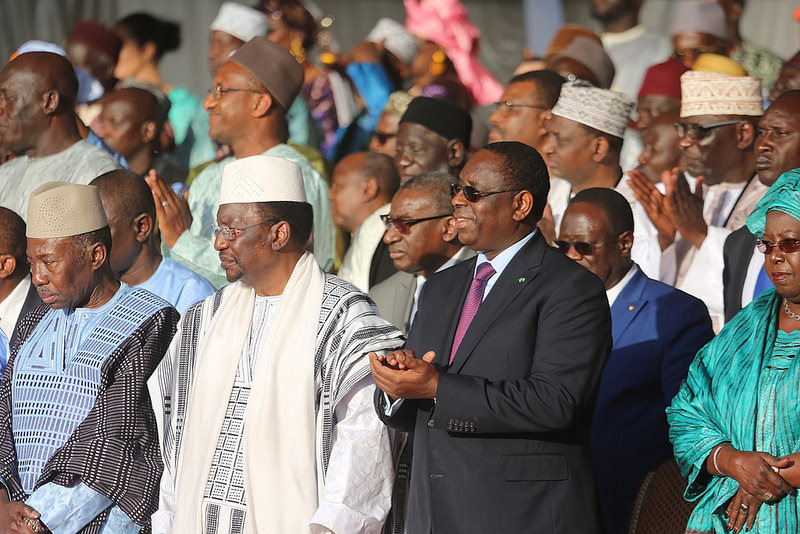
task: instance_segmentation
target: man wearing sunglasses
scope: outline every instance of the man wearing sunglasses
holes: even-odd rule
[[[608,188],[590,188],[573,197],[562,219],[559,239],[555,243],[559,250],[597,275],[603,282],[611,311],[613,343],[611,354],[602,374],[593,421],[591,447],[605,534],[621,534],[626,532],[636,494],[646,474],[673,457],[665,411],[677,392],[697,351],[714,336],[706,306],[700,300],[660,282],[648,278],[631,259],[631,250],[634,240],[634,218],[629,204],[621,194]]]
[[[800,167],[800,91],[795,90],[784,93],[773,102],[760,119],[758,125],[758,134],[754,143],[756,172],[761,183],[766,186],[771,186],[781,174]],[[738,311],[772,285],[764,270],[764,254],[754,246],[755,238],[745,225],[727,236],[724,246],[724,266],[723,275],[725,320],[729,321]]]
[[[454,225],[460,241],[479,253],[477,257],[435,274],[425,284],[405,349],[382,356],[370,354],[373,377],[381,391],[376,396],[376,411],[389,426],[402,431],[415,430],[407,529],[408,534],[463,532],[527,532],[533,527],[540,533],[570,532],[597,533],[599,529],[587,441],[595,392],[610,345],[610,315],[601,281],[548,245],[536,227],[545,207],[550,183],[544,161],[534,148],[515,141],[488,144],[469,159],[453,189]]]
[[[405,334],[412,323],[418,307],[418,299],[425,281],[435,273],[448,268],[475,255],[474,251],[462,245],[458,239],[454,224],[451,197],[452,176],[443,172],[433,172],[414,177],[402,185],[392,199],[389,214],[382,217],[386,230],[383,239],[395,267],[399,271],[370,290],[370,295],[377,304],[381,316],[391,322]]]
[[[663,264],[676,266],[677,271],[674,286],[703,300],[718,331],[724,323],[723,282],[723,248],[726,237],[733,231],[743,226],[747,217],[767,189],[757,178],[753,146],[756,138],[758,120],[762,113],[761,80],[752,77],[723,75],[717,73],[689,71],[681,76],[682,98],[680,120],[676,124],[682,163],[686,172],[701,179],[702,186],[692,194],[685,178],[677,168],[664,176],[665,192],[665,209],[677,231],[672,237],[672,243],[664,249]],[[668,284],[674,279],[662,278]]]

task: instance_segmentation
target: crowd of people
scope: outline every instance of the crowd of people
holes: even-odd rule
[[[0,532],[207,534],[535,532],[605,534],[634,532],[653,473],[679,469],[686,490],[670,496],[687,504],[675,533],[800,532],[800,402],[800,123],[800,52],[786,61],[739,34],[745,0],[678,0],[667,39],[638,23],[643,0],[589,0],[600,33],[571,23],[559,29],[543,57],[526,57],[504,86],[476,59],[480,32],[459,0],[404,0],[406,21],[383,19],[351,51],[336,51],[330,22],[298,0],[265,0],[254,6],[224,1],[208,32],[208,67],[214,83],[203,99],[172,83],[159,68],[160,58],[182,46],[178,24],[139,12],[114,22],[80,21],[63,44],[26,41],[0,71],[0,431]],[[672,534],[673,511],[663,508],[659,533]],[[476,109],[493,105],[487,125]]]

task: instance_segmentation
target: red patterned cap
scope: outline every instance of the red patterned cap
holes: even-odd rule
[[[689,70],[681,61],[675,58],[670,58],[663,62],[652,66],[646,71],[638,96],[639,98],[652,95],[663,96],[679,99],[681,98],[681,89],[680,78],[683,73]]]

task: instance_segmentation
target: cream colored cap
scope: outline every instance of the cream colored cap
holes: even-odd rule
[[[307,202],[302,173],[298,165],[285,159],[271,156],[257,155],[236,160],[226,165],[223,169],[219,204],[270,202],[286,201],[295,202]]]
[[[224,32],[246,42],[257,36],[266,35],[269,28],[266,16],[264,13],[253,8],[233,2],[224,2],[221,6],[217,15],[211,24],[210,29]]]
[[[61,182],[49,182],[35,189],[29,198],[26,237],[43,239],[68,237],[98,230],[109,225],[101,200],[98,188],[91,185],[84,185]]]
[[[761,80],[757,78],[744,76],[733,76],[712,72],[688,71],[681,75],[681,97],[680,118],[703,115],[724,115],[761,116],[763,112],[763,105],[761,85]]]

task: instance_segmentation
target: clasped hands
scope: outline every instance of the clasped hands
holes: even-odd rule
[[[392,401],[399,399],[420,399],[435,398],[438,386],[439,372],[432,364],[436,353],[430,350],[419,359],[411,349],[400,349],[381,356],[373,352],[369,352],[370,366],[373,378],[377,386],[390,397]]]
[[[767,453],[761,452],[740,451],[726,445],[717,456],[720,474],[731,477],[737,481],[740,487],[727,506],[726,512],[728,529],[738,533],[745,527],[749,531],[754,524],[758,510],[762,504],[778,501],[788,494],[795,494],[795,489],[790,481],[794,479],[794,469],[788,470],[796,464],[790,457],[778,458]]]
[[[24,521],[25,519],[35,521],[41,516],[36,510],[22,502],[9,501],[5,490],[0,490],[0,534],[30,534],[34,532]]]
[[[641,171],[635,169],[628,172],[630,186],[636,199],[642,206],[658,232],[659,243],[662,251],[675,241],[676,231],[697,248],[701,246],[709,230],[703,216],[703,177],[697,177],[693,194],[681,169],[674,168],[661,174],[665,189],[664,195],[647,179]]]

